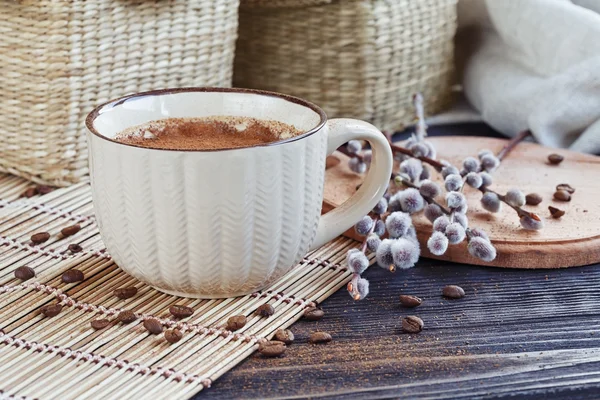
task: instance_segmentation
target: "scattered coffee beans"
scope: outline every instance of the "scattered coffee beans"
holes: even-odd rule
[[[419,297],[411,295],[400,295],[400,302],[402,306],[411,308],[416,307],[422,304],[422,300]]]
[[[41,313],[47,317],[54,317],[60,313],[63,307],[59,304],[50,304],[52,305],[47,305],[42,307],[41,309]]]
[[[177,329],[169,329],[171,330],[166,330],[164,333],[165,340],[171,344],[176,343],[181,340],[183,336],[182,332]]]
[[[332,337],[329,333],[325,332],[317,331],[319,332],[314,332],[310,334],[309,338],[309,342],[312,343],[326,343],[332,341]]]
[[[264,304],[260,306],[256,309],[256,314],[261,316],[264,317],[269,317],[273,315],[275,311],[272,305],[268,304]]]
[[[244,327],[247,322],[247,320],[245,316],[241,315],[236,315],[238,316],[233,316],[228,319],[227,322],[227,329],[231,331],[235,331],[240,329]]]
[[[424,324],[422,320],[418,317],[414,316],[409,316],[402,319],[402,328],[405,332],[410,333],[418,333],[422,331]]]
[[[73,253],[77,253],[82,251],[82,247],[78,244],[74,243],[68,246],[68,250],[69,250]]]
[[[194,311],[193,309],[187,306],[181,305],[174,305],[170,306],[169,311],[173,316],[180,319],[189,317],[193,315]]]
[[[565,213],[565,211],[554,207],[553,206],[549,206],[548,208],[552,217],[554,218],[558,218],[562,217]]]
[[[568,184],[564,183],[563,183],[556,186],[556,190],[563,190],[571,194],[572,194],[575,192],[575,188],[574,188]]]
[[[133,322],[138,319],[137,318],[137,317],[133,311],[129,310],[123,310],[118,314],[117,319],[121,322],[125,324],[127,324]]]
[[[48,194],[54,190],[55,189],[51,187],[46,185],[38,185],[36,189],[39,194],[42,195]]]
[[[34,234],[33,234],[30,239],[34,244],[38,244],[42,243],[46,241],[50,238],[50,234],[47,232],[42,232]]]
[[[131,286],[129,287],[119,288],[114,290],[113,294],[118,298],[121,299],[128,299],[133,297],[137,294],[137,290],[138,291],[136,287]]]
[[[564,159],[564,157],[558,154],[550,154],[548,157],[548,159],[549,163],[553,165],[557,165],[561,163]]]
[[[91,327],[96,330],[101,330],[105,328],[109,325],[110,325],[110,321],[107,319],[97,319],[91,321]]]
[[[17,268],[14,272],[14,274],[16,278],[24,281],[32,278],[35,277],[35,271],[31,268],[27,266],[22,266]]]
[[[542,198],[539,194],[535,193],[531,193],[526,195],[526,204],[529,205],[537,205],[541,203],[542,202]]]
[[[30,198],[38,194],[38,192],[36,188],[32,187],[27,189],[19,196],[22,197]]]
[[[284,354],[286,350],[286,344],[280,341],[272,340],[273,341],[268,341],[260,343],[258,351],[264,356],[267,357],[276,357],[280,356]]]
[[[79,224],[75,224],[64,228],[61,230],[61,234],[65,237],[71,236],[75,234],[80,231],[81,228]]]
[[[285,329],[278,329],[275,333],[273,339],[284,343],[288,345],[292,344],[295,338],[293,333],[289,330]]]
[[[465,292],[464,291],[461,287],[454,285],[446,285],[442,290],[442,295],[447,298],[454,299],[459,299],[465,296]]]
[[[144,320],[143,325],[145,329],[149,332],[153,334],[159,334],[163,332],[163,327],[161,323],[161,322],[156,319],[152,318],[151,318]]]
[[[67,283],[72,283],[79,282],[84,280],[84,275],[82,271],[75,269],[65,271],[62,275],[62,282]]]
[[[554,194],[554,199],[561,201],[569,201],[571,200],[571,196],[570,193],[565,190],[557,190]]]
[[[324,314],[323,310],[315,307],[309,307],[307,308],[306,308],[303,314],[304,318],[311,321],[318,321],[322,319],[324,315]]]

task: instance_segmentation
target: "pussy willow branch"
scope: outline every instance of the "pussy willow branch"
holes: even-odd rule
[[[352,153],[347,150],[346,145],[342,145],[344,146],[341,146],[336,150],[342,153],[351,158],[356,158],[360,160],[358,161],[364,162],[364,160],[363,156],[360,152],[356,153]]]
[[[435,168],[439,172],[445,166],[438,161],[427,157],[415,157],[410,150],[396,144],[392,143],[392,137],[388,132],[384,133],[390,144],[393,153],[400,153],[406,155],[410,157],[419,159],[423,162],[428,164]],[[497,154],[497,158],[501,161],[522,141],[526,138],[531,135],[531,131],[527,130],[520,133],[509,141]]]
[[[388,132],[384,132],[384,136],[385,135],[390,145],[391,149],[394,154],[399,153],[409,156],[409,157],[418,159],[425,163],[426,163],[434,167],[439,173],[444,166],[444,165],[438,161],[427,157],[415,157],[410,150],[395,144],[392,141],[392,136]]]
[[[365,252],[367,248],[367,240],[369,236],[370,235],[374,232],[376,224],[379,219],[379,216],[375,216],[373,219],[373,223],[371,228],[363,240],[360,250],[361,252],[365,253]]]
[[[396,181],[396,179],[399,179],[401,183],[405,186],[419,190],[421,188],[417,185],[413,184],[413,183],[402,178],[399,174],[395,173],[392,173],[392,180]],[[433,204],[437,205],[441,209],[444,214],[449,215],[452,213],[434,199],[426,196],[422,196],[429,204]]]
[[[416,126],[416,131],[417,141],[422,141],[427,134],[427,125],[425,124],[424,111],[423,98],[420,93],[416,93],[413,97],[413,103],[415,111],[416,119],[417,119]]]
[[[516,211],[519,217],[527,216],[537,221],[541,221],[540,217],[536,214],[523,209],[520,207],[514,206],[507,202],[506,197],[506,196],[496,192],[486,187],[480,187],[479,190],[483,193],[489,192],[497,195],[500,200],[512,208]]]

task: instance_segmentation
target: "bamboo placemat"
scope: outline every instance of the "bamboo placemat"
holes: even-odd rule
[[[0,174],[0,398],[21,399],[126,399],[153,398],[184,399],[201,390],[256,350],[260,341],[270,337],[277,329],[289,326],[301,316],[304,308],[314,301],[321,302],[348,282],[351,275],[342,265],[347,250],[358,245],[356,241],[340,237],[308,255],[289,273],[266,290],[242,297],[216,300],[186,299],[163,294],[136,280],[120,270],[105,250],[96,227],[89,184],[83,183],[30,198],[18,197],[32,184],[20,178]],[[176,327],[183,332],[183,340],[170,345],[162,335],[150,335],[142,325],[142,320],[151,317],[159,318],[165,328]],[[124,325],[115,321],[106,329],[96,331],[89,326],[92,320],[102,318],[114,320],[117,313],[124,309],[132,309],[140,317],[134,323]],[[172,319],[168,311],[172,304],[185,304],[195,309],[193,317],[183,321]],[[85,281],[74,284],[61,283],[61,273],[75,267],[85,273]],[[225,329],[227,317],[245,314],[249,321],[243,329],[234,333]],[[121,301],[112,294],[114,289],[133,285],[139,290],[136,297]],[[27,265],[35,270],[36,278],[23,282],[14,278],[14,269]],[[60,314],[52,318],[41,316],[40,307],[57,302],[64,306]],[[276,313],[268,318],[254,316],[257,306],[268,302],[275,307]],[[76,235],[63,239],[59,233],[61,229],[78,222],[82,228]],[[41,245],[32,245],[30,235],[41,231],[50,232],[51,238]],[[72,243],[79,243],[84,250],[74,254],[66,248]]]

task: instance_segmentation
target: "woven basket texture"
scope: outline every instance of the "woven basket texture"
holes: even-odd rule
[[[197,86],[230,86],[231,82],[238,16],[238,0],[14,0],[0,2],[0,137],[0,172],[9,172],[37,182],[63,186],[79,181],[88,174],[84,119],[93,107],[103,102],[129,93],[168,87]]]
[[[289,0],[278,1],[282,7],[261,7],[265,0],[241,0],[240,22],[234,71],[234,85],[272,90],[300,96],[321,105],[330,117],[353,117],[370,121],[381,129],[390,130],[400,129],[413,122],[412,93],[421,92],[426,100],[425,107],[429,114],[437,113],[450,103],[453,78],[453,39],[456,29],[456,0],[334,0],[327,4],[290,8],[294,4],[306,4],[307,0],[296,2]],[[320,4],[319,0],[308,1]]]
[[[317,5],[328,4],[332,3],[335,0],[241,0],[241,6],[244,7],[275,8],[295,8],[311,6]]]

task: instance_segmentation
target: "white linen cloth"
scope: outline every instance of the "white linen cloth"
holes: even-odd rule
[[[512,136],[525,129],[530,129],[540,143],[554,147],[567,147],[573,150],[591,153],[600,153],[600,0],[458,0],[459,28],[457,39],[457,60],[465,96],[481,114],[484,121],[505,134]]]

